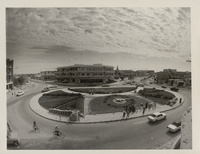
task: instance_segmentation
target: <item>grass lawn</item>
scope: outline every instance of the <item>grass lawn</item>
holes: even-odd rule
[[[81,97],[82,99],[82,103],[83,101],[83,96],[81,95],[76,95],[64,92],[60,90],[59,91],[55,91],[50,93],[47,94],[49,95],[43,95],[43,96],[39,98],[39,103],[43,108],[47,109],[54,108],[59,107],[60,110],[61,109],[63,108],[58,106],[60,106],[65,104],[64,108],[66,108],[66,106],[72,106],[72,108],[75,103],[76,105],[76,100],[80,99]],[[80,102],[80,101],[81,100],[77,101]]]
[[[171,100],[171,99],[175,98],[175,95],[171,93],[164,90],[161,90],[149,88],[145,88],[144,90],[139,91],[139,93],[138,94],[149,99],[158,103],[162,105],[165,105],[167,100]]]
[[[77,99],[69,102],[70,103],[67,103],[59,107],[58,108],[58,109],[63,110],[73,110],[77,109],[78,110],[82,113],[84,113],[84,99],[85,98],[81,97]]]
[[[94,91],[94,94],[105,94],[116,93],[120,93],[132,91],[136,89],[136,87],[111,87],[109,88],[79,88],[73,89],[73,88],[69,90],[71,90],[77,92],[89,93],[90,91]]]
[[[138,97],[132,96],[112,95],[110,96],[99,97],[92,100],[89,105],[90,109],[90,114],[100,114],[107,113],[122,112],[125,107],[126,106],[132,104],[136,104],[138,107],[140,104],[141,103],[145,103],[147,102],[143,99]],[[126,103],[122,104],[118,104],[113,102],[113,100],[116,96],[116,98],[129,98],[127,99],[126,99]]]

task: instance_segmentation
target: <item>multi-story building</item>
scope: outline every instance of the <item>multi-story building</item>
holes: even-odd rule
[[[57,70],[55,77],[60,82],[75,83],[79,84],[80,83],[106,83],[110,81],[113,78],[114,74],[114,67],[112,66],[108,66],[100,64],[86,65],[80,64],[76,64],[71,66],[58,67]]]
[[[43,71],[39,74],[41,74],[41,79],[46,81],[51,80],[55,80],[55,71]]]
[[[6,88],[7,90],[12,89],[13,89],[13,79],[14,81],[13,74],[13,67],[14,61],[10,59],[7,59],[6,62],[6,83],[7,81]]]
[[[172,86],[183,86],[183,87],[187,86],[191,86],[191,72],[179,72],[174,69],[165,69],[161,72],[157,72],[157,83],[161,84],[166,83]]]

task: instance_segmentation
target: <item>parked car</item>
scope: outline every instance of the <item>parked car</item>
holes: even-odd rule
[[[176,98],[174,98],[171,100],[166,101],[166,105],[168,105],[172,106],[177,102],[178,98],[174,97]]]
[[[171,87],[170,90],[177,92],[179,91],[179,89],[175,87]]]
[[[170,132],[176,132],[181,129],[181,121],[174,121],[174,122],[168,125],[167,127]]]
[[[18,91],[16,95],[16,96],[20,96],[24,94],[24,92],[22,91]]]
[[[166,86],[163,85],[160,87],[164,88],[168,88]]]
[[[16,146],[19,146],[20,142],[20,140],[17,133],[13,132],[8,132],[7,135],[7,144],[12,144]]]
[[[42,92],[46,92],[49,91],[49,88],[47,87],[43,89]]]
[[[162,119],[166,119],[167,115],[165,113],[157,112],[155,113],[154,113],[149,116],[148,115],[148,119],[150,122],[154,122],[162,120]]]

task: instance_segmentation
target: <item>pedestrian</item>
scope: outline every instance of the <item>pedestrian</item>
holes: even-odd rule
[[[129,109],[127,113],[127,119],[129,116]]]
[[[134,105],[130,105],[128,109],[129,111],[130,114],[132,111],[132,106]]]
[[[148,107],[148,100],[145,105],[146,110]]]
[[[179,103],[181,104],[182,103],[182,99],[181,97]]]
[[[143,108],[143,103],[141,103],[140,106],[140,110],[144,109]]]
[[[135,105],[133,105],[132,108],[132,112],[134,115],[135,111]]]
[[[126,114],[126,110],[124,108],[123,113],[123,118],[125,118]]]
[[[144,106],[143,109],[143,115],[145,112],[146,108]]]

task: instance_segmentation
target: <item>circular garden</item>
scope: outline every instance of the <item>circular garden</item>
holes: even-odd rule
[[[96,89],[88,88],[84,88],[86,89],[81,88],[81,91],[77,91],[86,93],[92,90],[96,90],[96,92],[109,94],[112,93],[112,94],[108,96],[104,96],[93,98],[89,103],[89,114],[98,114],[107,113],[122,112],[125,107],[128,106],[132,105],[139,106],[146,103],[147,102],[146,98],[160,104],[161,105],[165,105],[167,100],[172,100],[175,96],[169,92],[163,91],[165,90],[160,90],[153,88],[143,88],[145,89],[139,91],[138,94],[140,96],[134,95],[125,95],[118,93],[117,94],[117,91],[122,93],[125,92],[132,91],[136,89],[135,87],[129,87],[129,89],[125,88],[126,89],[114,88],[94,88]],[[78,110],[82,113],[84,113],[84,98],[82,94],[78,93],[68,93],[61,90],[57,90],[59,91],[48,92],[50,93],[44,93],[42,97],[39,98],[39,104],[44,108],[48,110],[54,108],[54,109],[65,110]]]

